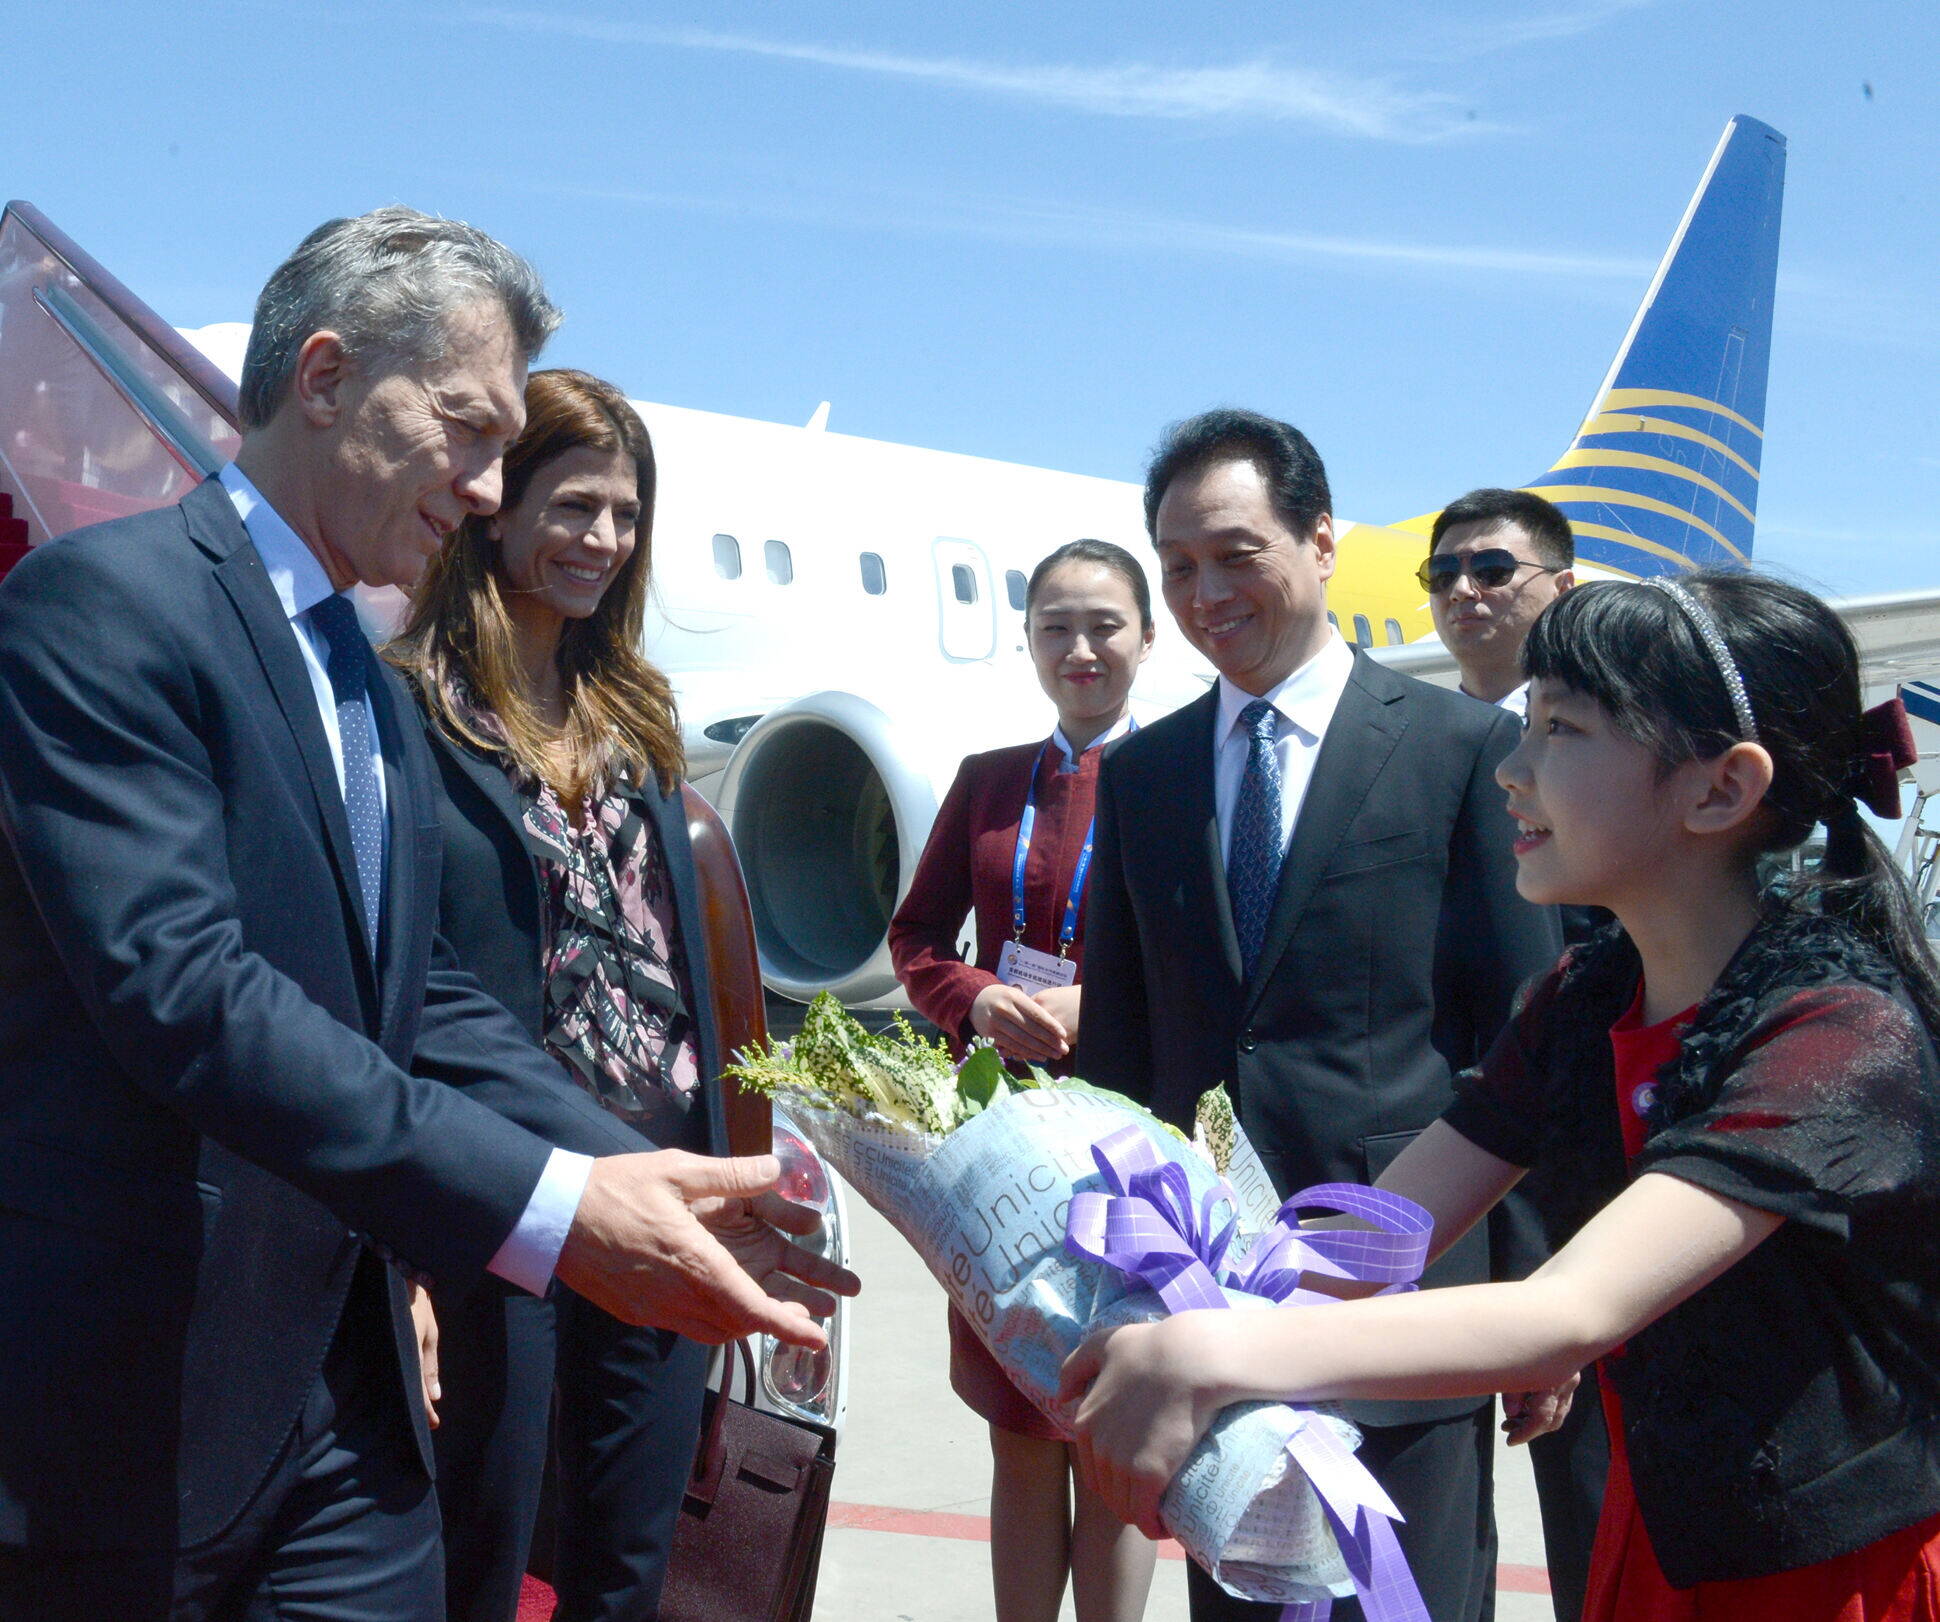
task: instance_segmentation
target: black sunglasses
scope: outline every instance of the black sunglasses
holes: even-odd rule
[[[1547,573],[1562,572],[1561,566],[1545,566],[1520,559],[1506,549],[1482,549],[1466,555],[1434,555],[1425,560],[1416,572],[1418,583],[1431,594],[1438,595],[1450,590],[1463,573],[1467,573],[1479,589],[1496,589],[1509,584],[1521,568],[1528,567]]]

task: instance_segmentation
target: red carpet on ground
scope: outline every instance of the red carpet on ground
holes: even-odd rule
[[[987,1542],[990,1522],[984,1517],[932,1511],[920,1511],[832,1502],[828,1522],[831,1529],[859,1529]],[[1547,1574],[1541,1567],[1505,1564],[1498,1566],[1498,1589],[1509,1592],[1543,1594],[1550,1592]],[[550,1622],[554,1603],[552,1590],[532,1577],[526,1577],[516,1622]],[[1170,1539],[1161,1546],[1161,1558],[1184,1559],[1183,1551]]]

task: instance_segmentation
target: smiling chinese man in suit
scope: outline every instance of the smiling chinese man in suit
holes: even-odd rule
[[[1399,675],[1343,643],[1327,617],[1325,586],[1335,564],[1330,495],[1320,458],[1297,429],[1254,413],[1223,410],[1172,428],[1149,470],[1144,500],[1167,605],[1184,635],[1220,673],[1207,695],[1113,746],[1102,765],[1087,921],[1087,1007],[1076,1067],[1089,1082],[1123,1091],[1189,1128],[1199,1091],[1224,1082],[1282,1195],[1324,1181],[1370,1181],[1450,1102],[1453,1072],[1478,1058],[1505,1017],[1518,982],[1555,961],[1560,945],[1554,915],[1517,897],[1508,818],[1493,770],[1517,739],[1516,720],[1499,710]],[[1490,1497],[1491,1401],[1348,1404],[1366,1434],[1361,1453],[1405,1513],[1401,1542],[1436,1622],[1475,1622],[1492,1605],[1495,1541]],[[1477,1282],[1488,1277],[1488,1236],[1478,1229],[1438,1262],[1427,1283]],[[1189,1575],[1195,1621],[1278,1613],[1226,1597],[1195,1568]]]

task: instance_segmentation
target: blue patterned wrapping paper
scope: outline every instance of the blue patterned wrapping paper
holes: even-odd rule
[[[944,1138],[926,1137],[877,1120],[788,1100],[789,1113],[839,1173],[905,1236],[1019,1388],[1056,1423],[1064,1423],[1054,1403],[1062,1362],[1088,1334],[1102,1327],[1158,1319],[1166,1311],[1155,1293],[1113,1269],[1068,1254],[1063,1241],[1071,1195],[1105,1188],[1091,1146],[1128,1125],[1136,1125],[1166,1158],[1185,1167],[1196,1200],[1221,1185],[1221,1178],[1200,1156],[1148,1115],[1107,1095],[1083,1089],[1048,1088],[1012,1094]],[[1327,1425],[1350,1450],[1360,1439],[1351,1423],[1323,1411],[1306,1419],[1284,1404],[1257,1403],[1225,1410],[1174,1480],[1161,1507],[1166,1523],[1190,1555],[1236,1596],[1288,1605],[1351,1593],[1345,1561],[1312,1487],[1287,1452],[1287,1440],[1302,1423]],[[1273,1208],[1271,1190],[1250,1151],[1233,1167],[1245,1218],[1235,1255]],[[1229,1290],[1230,1305],[1250,1311],[1270,1304]]]

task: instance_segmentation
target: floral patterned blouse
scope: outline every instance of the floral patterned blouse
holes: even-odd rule
[[[621,792],[614,792],[571,813],[548,784],[524,786],[526,843],[538,860],[542,879],[546,1045],[608,1109],[644,1127],[664,1115],[671,1101],[684,1113],[699,1082],[697,1039],[670,878],[654,829]]]
[[[573,809],[565,805],[551,786],[534,779],[507,755],[501,761],[524,809],[523,840],[538,865],[542,900],[543,1040],[547,1049],[600,1103],[659,1143],[680,1144],[700,1080],[698,1037],[691,1005],[691,986],[671,881],[654,825],[642,816],[621,784]],[[453,704],[481,737],[495,741],[504,737],[495,717],[460,691]]]

